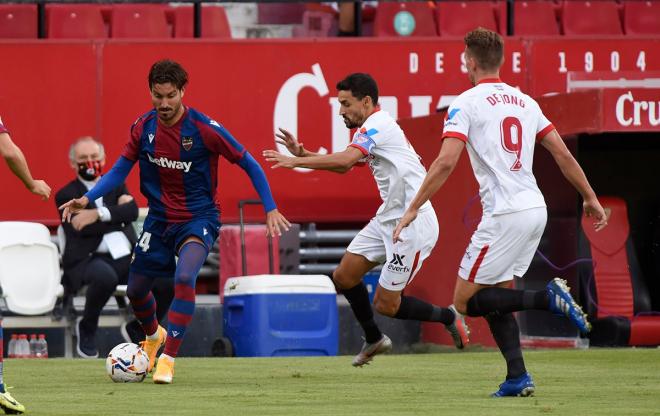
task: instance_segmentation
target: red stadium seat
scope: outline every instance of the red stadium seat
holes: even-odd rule
[[[622,345],[639,346],[660,345],[660,315],[653,315],[651,308],[651,299],[640,269],[630,235],[630,229],[626,201],[617,197],[600,197],[599,199],[604,208],[611,211],[607,227],[597,233],[592,227],[593,218],[582,217],[582,228],[588,244],[581,243],[583,250],[588,251],[592,260],[592,266],[587,270],[581,270],[581,288],[588,300],[584,304],[592,322],[593,328],[589,336],[593,345]]]
[[[84,5],[47,5],[46,9],[47,21],[47,38],[72,39],[103,38],[108,38],[108,30],[103,19],[100,6],[83,4]]]
[[[499,5],[490,1],[443,1],[438,3],[437,8],[437,17],[438,33],[442,36],[462,36],[478,27],[481,27],[501,33],[506,33],[506,28],[498,28],[495,9]]]
[[[36,5],[27,5],[4,4],[0,6],[0,38],[37,38],[38,34],[37,23],[37,10]]]
[[[172,38],[172,33],[171,28],[166,19],[165,6],[157,5],[133,4],[119,4],[112,7],[111,28],[111,37],[116,38]]]
[[[293,37],[326,37],[337,34],[337,21],[336,14],[333,12],[310,10],[306,10],[303,16],[303,25],[293,28]]]
[[[377,7],[374,25],[374,36],[437,36],[436,27],[432,9],[427,2],[380,2]]]
[[[560,33],[555,11],[555,5],[552,1],[544,0],[532,0],[528,1],[518,1],[514,3],[514,35],[559,35]]]
[[[300,24],[305,10],[305,4],[301,3],[267,3],[259,2],[257,7],[258,13],[258,24]]]
[[[202,7],[202,29],[201,38],[231,38],[231,30],[224,7],[212,6]],[[193,8],[190,6],[175,7],[171,10],[174,16],[174,38],[190,38],[194,37]]]
[[[338,22],[340,13],[337,9],[327,3],[306,3],[304,12],[302,18],[302,25],[295,25],[292,31],[292,35],[297,38],[304,37],[321,37],[336,36],[338,33]],[[362,3],[362,9],[361,36],[366,37],[373,36],[374,20],[376,13],[376,5]]]
[[[628,0],[624,2],[624,26],[626,34],[631,35],[639,35],[660,34],[660,1],[642,1],[636,0],[634,1]]]
[[[563,28],[564,35],[619,35],[623,34],[619,12],[619,7],[614,1],[606,0],[591,1],[575,0],[570,1],[564,1],[562,10]]]

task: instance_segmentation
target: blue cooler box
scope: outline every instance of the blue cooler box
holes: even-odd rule
[[[225,282],[223,308],[224,334],[233,344],[235,355],[240,357],[275,356],[333,356],[338,354],[338,316],[335,287],[326,275],[258,275],[230,278]]]

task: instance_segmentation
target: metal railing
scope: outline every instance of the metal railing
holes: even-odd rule
[[[318,230],[315,223],[310,223],[301,228],[300,235],[300,262],[299,269],[301,274],[323,274],[331,276],[333,271],[338,267],[340,261],[352,239],[359,233],[360,229]],[[378,266],[373,271],[378,271],[382,267]]]

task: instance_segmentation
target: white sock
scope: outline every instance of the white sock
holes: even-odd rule
[[[172,362],[176,361],[175,360],[175,357],[172,357],[166,354],[163,353],[161,354],[159,359],[165,358]]]
[[[157,330],[152,334],[145,337],[149,340],[157,340],[159,337],[159,332],[158,327]]]

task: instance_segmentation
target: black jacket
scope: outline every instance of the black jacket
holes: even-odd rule
[[[135,245],[137,238],[132,224],[138,217],[138,207],[134,200],[129,203],[118,205],[117,203],[119,196],[129,193],[124,183],[103,197],[104,204],[111,213],[111,222],[98,221],[85,227],[77,232],[69,222],[62,223],[66,238],[65,250],[63,254],[63,267],[64,271],[63,284],[73,290],[77,290],[82,282],[71,282],[67,272],[75,267],[79,267],[89,260],[101,242],[104,234],[116,231],[122,231],[128,239],[131,245]],[[75,179],[58,191],[55,197],[55,202],[57,207],[72,199],[82,197],[87,191],[86,187],[80,180]],[[95,201],[90,201],[88,208],[97,208]],[[60,209],[59,213],[60,219],[62,213]]]

